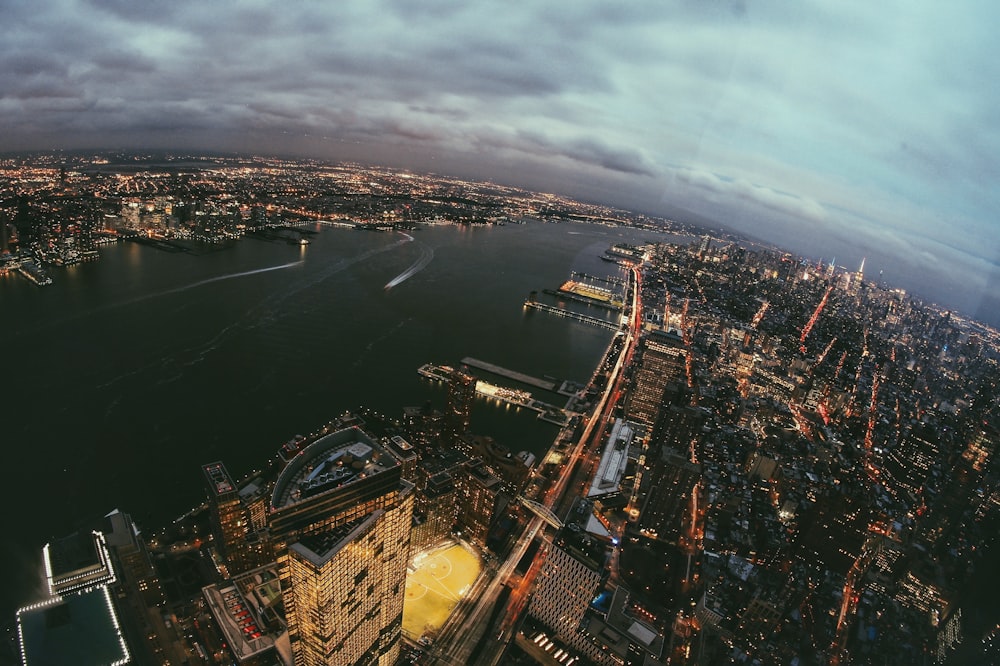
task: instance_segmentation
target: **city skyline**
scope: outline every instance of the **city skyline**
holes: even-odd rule
[[[978,317],[993,311],[997,264],[991,180],[999,136],[993,118],[989,5],[971,2],[926,8],[820,3],[793,11],[759,2],[677,3],[617,11],[596,5],[472,8],[444,3],[416,10],[386,2],[370,16],[368,8],[236,6],[219,9],[177,3],[164,7],[72,2],[10,7],[3,29],[2,150],[128,147],[200,148],[349,159],[483,178],[679,217],[690,211],[729,229],[854,269],[867,256],[866,272]]]
[[[10,438],[43,444],[10,450],[12,467],[46,471],[8,483],[11,498],[37,497],[30,510],[12,516],[12,530],[27,547],[42,534],[61,534],[44,547],[47,592],[15,613],[22,664],[54,651],[79,624],[64,618],[114,595],[87,650],[135,655],[135,663],[237,661],[248,666],[360,663],[526,663],[546,652],[561,663],[717,663],[740,653],[778,664],[798,655],[821,664],[911,662],[932,651],[939,663],[966,663],[996,640],[993,546],[1000,497],[995,470],[998,330],[914,298],[867,275],[667,220],[522,189],[396,170],[314,160],[121,153],[15,157],[4,161],[12,252],[0,256],[9,325],[2,332],[19,389],[8,397]],[[106,507],[121,505],[142,518],[143,530],[123,539]],[[306,435],[289,433],[356,401],[366,403]],[[209,502],[186,507],[199,469]],[[157,469],[158,492],[149,497],[146,469]],[[50,596],[66,580],[76,586],[62,598]]]

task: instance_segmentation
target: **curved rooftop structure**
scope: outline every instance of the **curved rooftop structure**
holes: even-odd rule
[[[337,431],[321,438],[304,449],[289,462],[276,481],[271,501],[271,511],[279,511],[331,492],[398,466],[397,461],[361,429],[354,427]]]

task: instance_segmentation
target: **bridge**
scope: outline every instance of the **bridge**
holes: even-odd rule
[[[518,495],[517,500],[545,522],[556,529],[561,529],[564,525],[562,521],[547,507],[535,501],[526,498]]]

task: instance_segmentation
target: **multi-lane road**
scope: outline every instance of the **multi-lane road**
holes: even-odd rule
[[[501,616],[497,616],[496,605],[503,589],[511,581],[515,568],[527,552],[530,545],[546,524],[541,517],[533,516],[527,523],[508,556],[474,600],[470,598],[468,604],[460,604],[427,652],[423,664],[468,664],[475,653],[475,663],[493,665],[499,662],[514,633],[519,614],[524,608],[538,563],[534,562],[519,586],[515,585]],[[539,502],[562,516],[575,498],[574,490],[578,488],[581,474],[587,474],[590,467],[586,465],[574,466],[578,460],[593,461],[599,453],[605,431],[622,391],[624,369],[631,358],[641,330],[640,293],[640,272],[636,266],[630,270],[631,309],[626,310],[628,318],[624,332],[625,341],[611,368],[600,399],[586,420],[582,432],[564,461],[561,473]],[[564,427],[555,439],[556,443],[572,436],[572,430]],[[592,381],[605,370],[603,365],[595,371]],[[535,559],[544,557],[545,549],[539,549]],[[576,475],[571,472],[575,469],[581,470]]]

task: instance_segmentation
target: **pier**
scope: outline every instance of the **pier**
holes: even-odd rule
[[[44,270],[31,261],[23,261],[17,269],[22,275],[38,286],[44,286],[52,284],[52,279],[48,276]]]
[[[548,289],[544,289],[543,293],[562,299],[569,300],[592,306],[604,308],[614,312],[619,312],[623,309],[619,301],[614,303],[584,295],[571,291],[563,289],[556,290]]]
[[[600,277],[577,271],[573,271],[572,276],[595,282],[600,282],[617,287],[621,287],[625,286],[625,282],[622,280],[610,277]]]
[[[522,407],[537,412],[539,419],[561,426],[565,426],[575,413],[548,403],[535,399],[530,392],[502,387],[477,379],[475,386],[475,391],[477,395],[516,407]],[[418,368],[418,373],[428,379],[447,382],[454,371],[450,366],[442,366],[427,363]],[[492,366],[509,373],[519,374],[496,366]],[[535,378],[520,375],[529,379]],[[492,365],[481,362],[485,365]]]
[[[570,318],[585,323],[609,330],[615,331],[619,329],[619,324],[615,322],[592,316],[578,313],[568,310],[548,305],[530,300],[524,302],[525,307],[551,313],[561,317]]]
[[[556,382],[541,379],[508,369],[477,359],[470,357],[464,357],[461,362],[465,365],[482,370],[548,391],[554,391],[557,386]]]

